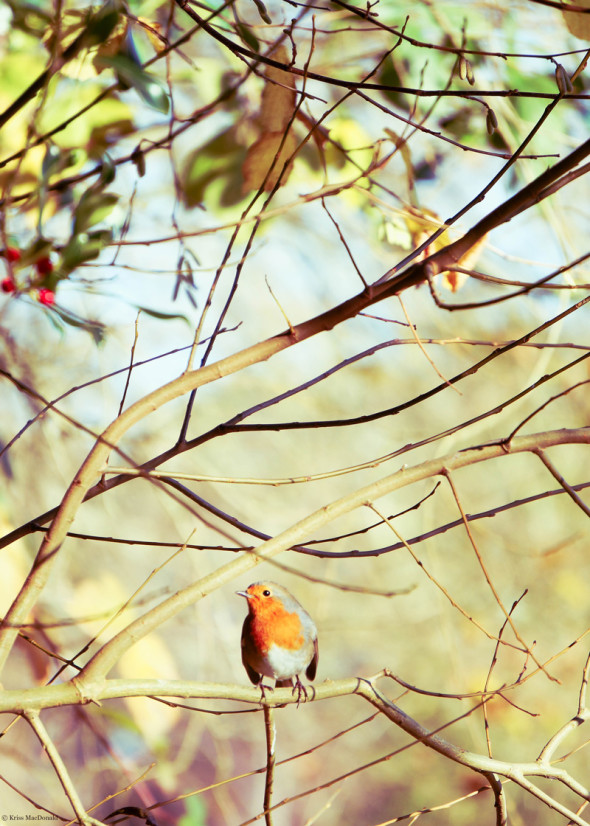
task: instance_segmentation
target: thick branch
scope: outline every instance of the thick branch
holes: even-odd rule
[[[330,681],[308,689],[313,701],[355,694],[364,698],[396,725],[413,738],[444,757],[484,775],[499,794],[496,777],[501,776],[513,781],[547,805],[581,826],[588,826],[585,821],[529,781],[528,777],[542,777],[564,783],[583,799],[590,799],[590,793],[562,769],[542,764],[538,761],[522,762],[503,761],[461,748],[427,729],[387,698],[375,685],[376,679],[350,678],[344,680]],[[259,688],[222,684],[208,684],[189,681],[157,680],[109,680],[104,682],[92,699],[96,702],[123,697],[172,697],[186,699],[229,699],[255,704],[261,703]],[[41,708],[71,705],[90,700],[78,692],[71,682],[31,689],[0,692],[0,710],[27,714],[29,718]],[[273,706],[297,702],[289,688],[276,689],[264,703]]]

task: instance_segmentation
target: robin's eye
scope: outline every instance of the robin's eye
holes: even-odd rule
[[[263,596],[268,597],[271,595],[271,591],[267,589],[263,591]]]

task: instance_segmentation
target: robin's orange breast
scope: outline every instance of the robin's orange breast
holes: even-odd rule
[[[305,642],[301,620],[296,612],[288,613],[280,606],[267,606],[264,611],[258,612],[252,619],[249,630],[254,646],[265,655],[273,644],[281,648],[292,650],[296,650],[303,646]]]

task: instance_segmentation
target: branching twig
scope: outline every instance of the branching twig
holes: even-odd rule
[[[590,711],[587,707],[586,702],[586,693],[590,668],[590,654],[589,654],[584,668],[579,698],[578,709],[576,715],[561,728],[557,731],[544,747],[537,758],[539,764],[549,766],[558,747],[569,734],[576,729],[590,718]]]

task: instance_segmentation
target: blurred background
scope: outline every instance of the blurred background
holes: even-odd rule
[[[183,373],[196,335],[195,366],[216,361],[314,317],[356,295],[414,252],[415,260],[448,244],[584,141],[589,126],[586,76],[587,16],[531,2],[513,4],[381,2],[367,11],[337,1],[325,5],[246,2],[189,6],[205,26],[173,2],[10,2],[0,14],[0,107],[23,101],[0,132],[3,266],[0,312],[1,567],[0,609],[5,613],[22,587],[49,520],[42,515],[58,504],[100,432],[129,405]],[[143,478],[132,478],[83,504],[1,676],[4,688],[25,689],[56,678],[67,680],[117,631],[177,591],[260,543],[247,529],[274,536],[309,514],[390,473],[511,436],[588,427],[588,311],[581,303],[588,293],[588,183],[575,176],[554,195],[486,234],[458,269],[369,307],[333,328],[199,389],[189,418],[186,395],[155,410],[125,435],[108,462],[114,468],[153,462],[159,471],[200,477],[180,480],[202,503]],[[588,447],[557,440],[545,455],[581,501],[575,502],[537,455],[528,451],[468,465],[446,478],[427,477],[374,502],[413,551],[368,506],[352,510],[305,539],[306,554],[290,550],[188,608],[130,648],[110,676],[247,684],[239,652],[245,602],[234,594],[254,580],[273,579],[289,588],[317,622],[321,647],[317,683],[389,670],[430,697],[384,679],[378,687],[417,721],[464,748],[509,761],[533,761],[554,732],[576,714],[588,644]],[[88,810],[98,819],[125,805],[149,809],[156,824],[245,824],[262,812],[266,753],[262,710],[225,700],[165,705],[148,697],[48,710],[41,715]],[[484,779],[413,741],[356,696],[277,710],[276,824],[386,824],[410,814],[438,825],[494,821],[493,798]],[[25,720],[2,714],[0,814],[72,817],[58,779]],[[508,783],[510,823],[565,823],[564,817]],[[568,771],[581,780],[588,765],[583,726],[562,744]],[[522,155],[477,204],[452,221],[487,186],[533,131]],[[290,75],[257,60],[262,55],[316,74],[313,79]],[[486,704],[487,724],[476,692],[510,686]],[[545,783],[544,790],[575,810],[574,796]],[[421,253],[414,251],[447,222],[451,225]],[[353,95],[345,84],[364,80],[375,85]],[[498,600],[509,611],[524,646],[508,626]],[[558,91],[569,93],[541,120]],[[177,445],[184,423],[190,450]],[[469,538],[459,509],[471,519]]]

